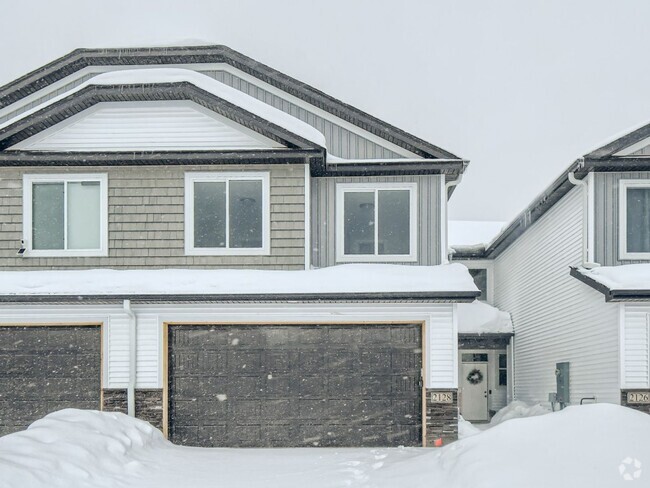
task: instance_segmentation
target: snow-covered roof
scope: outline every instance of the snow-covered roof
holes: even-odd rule
[[[578,272],[587,277],[606,287],[610,290],[650,290],[650,263],[640,263],[620,266],[607,266],[597,267],[592,269],[578,268]]]
[[[326,141],[323,134],[308,124],[284,112],[258,100],[238,90],[228,86],[206,75],[188,69],[174,68],[148,68],[146,69],[136,69],[120,70],[100,74],[77,86],[24,112],[0,125],[1,128],[8,126],[40,110],[89,86],[106,85],[125,85],[187,82],[270,122],[321,147],[326,148]]]
[[[478,246],[487,247],[500,232],[504,228],[507,223],[499,221],[449,221],[448,228],[449,233],[448,238],[449,246],[453,248],[462,247],[473,247]]]
[[[212,296],[255,295],[327,295],[403,293],[467,293],[471,294],[478,291],[466,267],[459,263],[435,266],[416,266],[381,264],[348,264],[313,270],[282,271],[274,270],[240,270],[226,269],[206,270],[172,269],[150,270],[115,270],[103,269],[81,270],[9,271],[0,272],[0,296],[77,296],[208,295]]]
[[[513,333],[513,326],[510,314],[481,301],[477,300],[471,303],[460,303],[457,305],[458,317],[458,333],[484,334],[489,333]]]

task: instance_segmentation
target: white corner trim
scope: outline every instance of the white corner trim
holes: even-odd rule
[[[650,252],[627,252],[627,190],[630,188],[646,188],[650,189],[650,180],[646,179],[632,180],[627,180],[621,179],[619,182],[619,221],[618,228],[619,260],[646,260],[650,259]]]
[[[378,182],[374,183],[336,183],[335,231],[336,237],[336,261],[341,263],[350,262],[416,262],[418,254],[417,243],[418,201],[417,194],[418,184],[414,182],[392,183]],[[410,253],[406,255],[380,255],[376,248],[374,254],[345,255],[344,250],[344,196],[346,192],[360,191],[375,193],[375,221],[374,232],[375,246],[377,246],[379,223],[377,217],[378,208],[377,204],[378,194],[382,190],[409,190],[409,226]]]
[[[440,222],[439,226],[440,230],[440,264],[447,264],[449,261],[448,228],[448,213],[447,209],[448,203],[446,193],[446,175],[442,174],[439,179],[439,189],[440,195],[439,199],[440,213]]]
[[[304,167],[304,239],[304,252],[305,270],[309,270],[311,267],[311,181],[310,168],[309,164],[305,164]]]
[[[586,224],[585,222],[586,230],[586,250],[587,262],[594,263],[596,259],[595,254],[595,177],[593,172],[590,172],[585,179],[587,184],[587,201]]]
[[[25,244],[24,258],[35,257],[103,257],[108,256],[108,177],[106,173],[87,173],[83,174],[52,173],[48,174],[23,174],[23,229],[22,238]],[[32,227],[33,221],[32,194],[33,184],[43,182],[60,182],[67,186],[67,182],[77,182],[80,181],[96,181],[100,183],[100,249],[62,249],[40,250],[32,248]],[[66,216],[64,210],[64,231],[67,236]],[[64,204],[67,209],[67,190],[64,194]],[[64,239],[64,246],[68,240]]]
[[[626,312],[624,303],[619,303],[619,314],[618,318],[619,332],[618,336],[619,346],[618,350],[619,352],[619,378],[620,388],[627,388],[627,378],[625,363],[626,353],[625,349],[626,323]]]
[[[215,171],[213,172],[185,172],[185,179],[184,224],[185,232],[185,255],[211,256],[234,255],[270,255],[270,172],[223,172]],[[227,182],[249,180],[262,180],[262,228],[263,244],[261,248],[194,248],[194,182]],[[227,217],[226,222],[226,237],[228,240],[229,230]]]

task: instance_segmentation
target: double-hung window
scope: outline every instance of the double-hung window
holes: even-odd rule
[[[186,173],[185,182],[185,254],[196,255],[268,255],[270,251],[270,234],[269,173],[219,173]]]
[[[338,184],[336,206],[336,246],[337,262],[365,261],[407,262],[417,260],[417,234],[416,230],[417,216],[417,183],[373,183],[371,184]]]
[[[24,175],[23,180],[23,237],[26,256],[43,257],[72,256],[107,256],[107,176],[103,174],[48,174],[46,175]]]
[[[650,259],[650,180],[620,180],[619,219],[619,259]]]

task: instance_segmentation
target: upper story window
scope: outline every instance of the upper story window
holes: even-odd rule
[[[336,248],[337,260],[341,262],[362,261],[415,261],[417,257],[416,241],[417,229],[417,183],[373,183],[371,184],[337,184],[336,218],[337,224],[336,233],[337,237]]]
[[[269,174],[265,173],[186,173],[185,184],[185,248],[187,254],[196,255],[265,255],[270,253],[270,233]]]
[[[650,259],[650,180],[620,180],[620,206],[619,241],[620,249],[619,253],[621,259]]]
[[[48,174],[46,175],[25,175],[23,179],[23,239],[25,243],[26,256],[45,257],[68,256],[107,256],[107,176],[103,174]]]

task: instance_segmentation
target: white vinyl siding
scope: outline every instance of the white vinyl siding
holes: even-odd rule
[[[630,304],[622,304],[621,357],[621,378],[622,388],[650,388],[650,303],[644,304]]]
[[[140,102],[102,102],[71,117],[56,125],[9,148],[16,150],[47,151],[136,151],[159,150],[221,150],[282,148],[280,144],[190,101],[144,101]]]
[[[570,361],[571,403],[576,404],[584,397],[595,395],[599,402],[620,403],[619,360],[618,305],[605,303],[603,295],[569,275],[569,267],[582,265],[583,242],[583,190],[579,187],[572,190],[495,260],[495,306],[511,313],[515,331],[514,362],[515,366],[514,393],[515,399],[531,403],[548,401],[548,393],[556,392],[555,366],[557,362]]]

